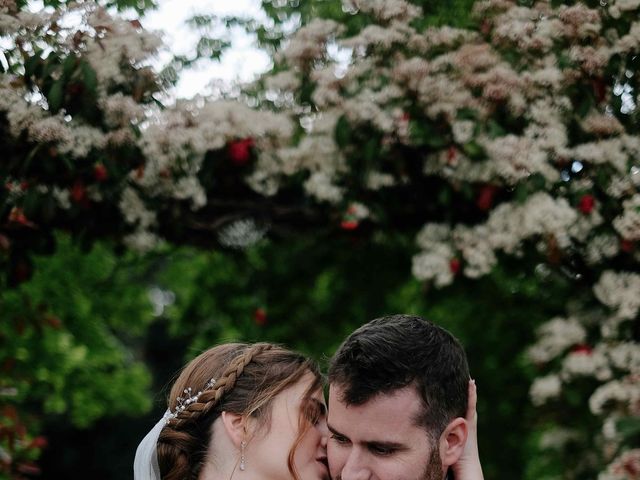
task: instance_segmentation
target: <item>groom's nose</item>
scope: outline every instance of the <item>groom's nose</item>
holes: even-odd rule
[[[350,451],[340,475],[340,480],[372,480],[371,470],[367,467],[365,456],[356,448],[352,448]]]

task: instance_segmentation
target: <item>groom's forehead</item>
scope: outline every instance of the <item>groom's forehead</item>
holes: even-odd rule
[[[328,406],[330,415],[333,406],[334,412],[339,411],[343,411],[347,414],[358,415],[365,415],[374,412],[392,414],[396,418],[399,414],[403,417],[413,420],[420,416],[423,406],[417,391],[411,386],[409,386],[388,392],[380,392],[375,394],[365,401],[357,404],[350,403],[345,396],[345,386],[331,383],[329,387],[329,395]]]

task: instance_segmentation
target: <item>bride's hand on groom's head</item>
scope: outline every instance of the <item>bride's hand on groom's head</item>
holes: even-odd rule
[[[458,461],[452,467],[452,469],[456,480],[483,480],[482,470],[479,455],[477,437],[477,412],[476,408],[477,402],[477,390],[475,380],[470,380],[468,386],[468,406],[465,418],[467,423],[468,433],[467,440],[462,454]]]

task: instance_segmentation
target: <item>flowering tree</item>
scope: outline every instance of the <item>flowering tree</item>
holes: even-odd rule
[[[474,5],[479,29],[413,28],[422,11],[403,1],[350,3],[352,9],[375,20],[356,34],[346,36],[340,23],[319,19],[298,31],[280,57],[285,68],[266,84],[286,100],[286,91],[314,106],[303,119],[308,125],[304,137],[277,162],[260,158],[255,175],[275,183],[302,169],[309,175],[303,187],[317,201],[344,207],[349,229],[363,221],[394,228],[400,219],[426,224],[417,232],[413,275],[443,288],[460,275],[479,279],[507,256],[517,256],[527,271],[561,270],[574,279],[575,291],[564,318],[554,318],[540,328],[538,342],[529,349],[529,358],[542,374],[530,388],[533,403],[552,406],[552,427],[541,437],[541,446],[567,452],[578,449],[580,457],[566,464],[564,478],[583,478],[602,468],[601,478],[637,478],[640,450],[630,449],[639,438],[640,356],[638,323],[640,280],[636,243],[640,238],[640,167],[637,163],[640,146],[636,102],[640,23],[635,21],[640,2],[554,4],[542,1],[523,6],[504,0],[488,0]],[[352,54],[347,64],[336,64],[328,51],[338,45]],[[588,423],[575,423],[576,414],[589,404]]]
[[[3,151],[0,238],[8,285],[16,285],[31,276],[30,253],[51,251],[54,230],[65,229],[80,239],[111,238],[133,249],[151,249],[160,239],[209,246],[238,246],[291,229],[321,229],[365,235],[388,229],[415,236],[414,277],[442,288],[463,276],[479,280],[508,258],[516,258],[523,272],[544,276],[563,271],[576,285],[565,314],[542,326],[527,358],[540,374],[530,389],[533,403],[548,410],[549,428],[542,426],[540,448],[581,453],[565,463],[564,478],[637,479],[640,450],[633,448],[640,432],[639,262],[640,218],[640,143],[636,102],[640,45],[639,1],[575,2],[482,0],[474,6],[477,28],[427,27],[420,8],[403,0],[343,1],[344,23],[321,17],[303,25],[274,56],[275,70],[249,91],[263,108],[251,109],[240,99],[211,102],[202,98],[165,108],[157,103],[164,81],[147,66],[160,42],[135,22],[115,18],[94,3],[70,4],[48,13],[27,13],[20,2],[0,2],[0,35],[14,43],[5,53],[0,88],[0,147]]]

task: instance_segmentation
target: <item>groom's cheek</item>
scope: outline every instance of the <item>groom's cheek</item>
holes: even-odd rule
[[[336,444],[335,439],[329,438],[327,446],[327,452],[330,475],[333,480],[340,480],[342,468],[344,464],[344,455],[340,448]]]

